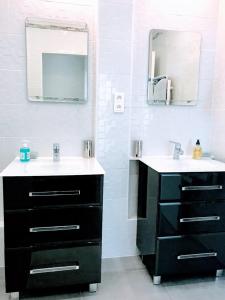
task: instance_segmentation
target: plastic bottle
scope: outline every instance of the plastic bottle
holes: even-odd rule
[[[202,155],[202,148],[201,148],[199,139],[198,139],[195,146],[193,150],[193,154],[192,158],[195,159],[200,159]]]
[[[20,149],[20,161],[23,162],[28,162],[30,159],[30,148],[29,148],[27,143],[25,141]]]

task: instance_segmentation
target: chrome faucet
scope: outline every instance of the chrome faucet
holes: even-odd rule
[[[184,152],[181,148],[181,143],[173,141],[169,141],[169,142],[174,144],[175,146],[174,145],[173,159],[178,160],[181,154],[182,155],[184,154]]]
[[[60,147],[59,143],[54,143],[53,146],[53,161],[59,161],[60,159]]]

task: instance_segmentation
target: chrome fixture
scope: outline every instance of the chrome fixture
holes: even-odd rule
[[[60,159],[60,147],[59,143],[54,143],[53,146],[53,161],[59,161]]]
[[[134,141],[134,156],[137,157],[142,157],[142,155],[143,141],[141,140],[138,140]]]
[[[181,187],[181,190],[184,191],[197,191],[195,190],[200,191],[215,190],[221,190],[223,189],[223,185],[211,185],[207,186],[185,186]]]
[[[211,257],[215,257],[217,256],[217,252],[207,252],[205,253],[199,253],[189,254],[179,255],[177,256],[177,260],[182,260],[193,259],[206,258]]]
[[[52,267],[42,268],[34,269],[30,270],[30,273],[31,275],[38,274],[51,273],[65,271],[76,271],[80,269],[79,265],[70,265],[66,266],[62,266]]]
[[[161,282],[161,276],[153,276],[153,284],[155,285],[159,285]]]
[[[85,140],[83,144],[83,155],[85,158],[89,158],[93,157],[93,145],[92,140]]]
[[[178,160],[181,154],[182,155],[184,154],[184,152],[181,148],[181,144],[178,142],[173,141],[169,141],[169,142],[174,144],[175,146],[174,145],[173,159]]]
[[[216,272],[216,277],[220,277],[223,276],[224,270],[222,269],[218,269]]]

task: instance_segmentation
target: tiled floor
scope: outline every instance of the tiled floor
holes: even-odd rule
[[[99,286],[98,291],[95,293],[82,292],[84,293],[69,294],[30,298],[26,299],[33,300],[55,300],[53,299],[62,300],[86,300],[165,300],[225,300],[225,276],[220,278],[210,277],[186,279],[164,281],[160,286],[153,286],[151,278],[138,258],[134,257],[127,258],[107,259],[103,261],[102,274],[102,282]],[[1,279],[0,290],[0,300],[8,299],[8,296],[4,292],[4,281]]]

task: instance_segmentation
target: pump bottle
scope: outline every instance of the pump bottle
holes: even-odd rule
[[[195,159],[200,159],[202,155],[202,149],[200,144],[200,140],[198,139],[195,146],[193,150],[193,154],[192,158]]]
[[[28,162],[30,159],[30,148],[29,148],[27,143],[25,141],[20,149],[20,161],[23,162]]]

